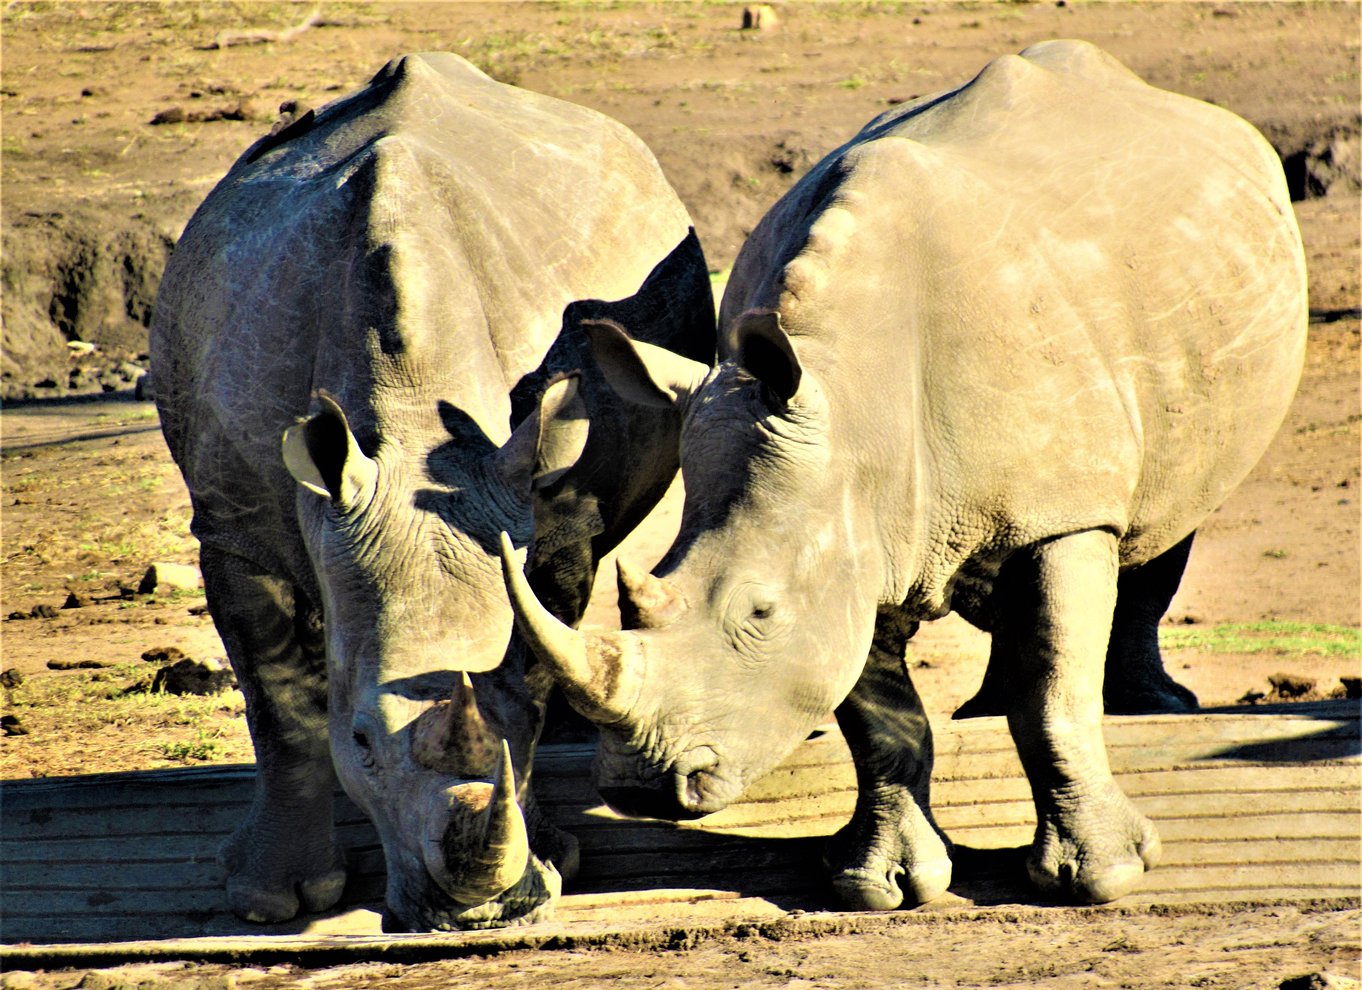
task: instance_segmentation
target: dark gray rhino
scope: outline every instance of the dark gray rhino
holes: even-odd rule
[[[609,316],[649,340],[703,362],[714,358],[714,307],[703,257],[684,209],[645,146],[621,125],[592,111],[495,82],[455,55],[432,53],[396,58],[365,87],[249,148],[193,216],[164,275],[151,334],[157,399],[166,440],[190,491],[208,602],[243,689],[259,769],[252,809],[224,851],[230,908],[247,919],[273,922],[335,903],[345,882],[345,864],[332,832],[335,776],[376,825],[386,854],[388,927],[426,929],[500,925],[542,917],[577,860],[576,842],[541,818],[528,785],[550,679],[513,635],[497,557],[499,531],[528,549],[528,579],[565,623],[580,619],[598,559],[643,518],[676,474],[679,413],[623,403],[599,376],[578,323]]]
[[[721,306],[720,365],[713,370],[602,325],[591,331],[612,384],[640,404],[682,411],[681,459],[686,495],[680,533],[653,575],[620,569],[623,632],[584,637],[545,614],[517,572],[506,574],[520,622],[580,710],[603,726],[597,784],[617,809],[672,819],[721,810],[834,710],[855,758],[860,798],[826,854],[834,885],[851,908],[884,909],[937,897],[951,880],[949,849],[928,808],[932,750],[928,721],[904,668],[905,642],[919,623],[956,611],[993,636],[987,695],[1003,707],[1033,792],[1038,824],[1028,862],[1033,879],[1050,895],[1097,903],[1127,893],[1159,856],[1158,835],[1112,780],[1101,735],[1104,669],[1116,697],[1174,709],[1195,703],[1163,675],[1155,628],[1178,582],[1192,532],[1256,463],[1282,420],[1300,376],[1307,314],[1303,254],[1279,160],[1255,129],[1224,110],[1150,87],[1093,45],[1059,40],[993,62],[964,87],[891,110],[815,166],[762,220],[740,253]]]

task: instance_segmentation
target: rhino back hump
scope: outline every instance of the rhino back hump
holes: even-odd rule
[[[231,531],[291,531],[295,485],[283,467],[278,444],[283,428],[307,411],[312,389],[323,386],[337,395],[363,447],[381,434],[406,446],[412,456],[448,438],[438,411],[441,403],[458,409],[498,444],[510,434],[510,388],[539,364],[560,329],[565,305],[578,298],[627,296],[686,233],[689,219],[646,148],[626,128],[593,111],[496,83],[455,55],[431,53],[395,59],[359,92],[322,109],[312,128],[283,144],[249,149],[195,213],[166,271],[153,330],[158,393],[167,440],[196,497],[196,526]]]
[[[883,114],[822,163],[764,221],[735,267],[736,298],[725,301],[724,321],[748,306],[779,306],[801,349],[841,394],[839,431],[884,439],[854,446],[883,462],[863,469],[884,482],[885,514],[916,504],[912,542],[937,548],[945,572],[980,538],[1018,543],[1096,525],[1121,533],[1127,562],[1143,560],[1185,535],[1257,462],[1284,414],[1300,372],[1305,326],[1304,270],[1300,244],[1279,163],[1257,131],[1227,111],[1150,87],[1098,49],[1076,42],[1052,42],[997,60],[966,86]]]

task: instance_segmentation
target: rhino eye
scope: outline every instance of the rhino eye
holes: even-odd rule
[[[751,618],[755,620],[764,620],[769,618],[775,613],[776,609],[775,603],[764,602],[760,603],[754,603],[751,610]]]

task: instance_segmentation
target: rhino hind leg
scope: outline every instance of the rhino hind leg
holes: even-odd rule
[[[1008,713],[1008,724],[1035,801],[1037,824],[1027,866],[1033,882],[1045,893],[1065,901],[1100,903],[1118,898],[1135,887],[1145,871],[1156,864],[1161,846],[1155,829],[1120,790],[1110,771],[1102,735],[1101,673],[1117,592],[1116,538],[1105,531],[1087,531],[1053,540],[1010,558],[1000,577],[1000,600],[1005,603],[995,635],[995,657],[1009,660],[1015,688]]]
[[[1194,533],[1155,559],[1120,575],[1109,643],[1106,655],[1103,697],[1107,714],[1142,714],[1196,711],[1200,706],[1194,693],[1171,678],[1165,671],[1158,641],[1158,627],[1178,587],[1191,550]],[[953,713],[953,719],[1005,715],[1014,691],[1012,663],[1004,656],[1008,646],[995,641],[980,689]]]
[[[245,920],[264,924],[289,920],[301,911],[323,911],[339,901],[346,879],[344,860],[333,836],[333,793],[335,778],[330,758],[326,716],[326,674],[319,613],[302,602],[289,583],[265,573],[243,558],[205,545],[200,554],[208,605],[246,700],[247,718],[257,762],[253,801],[247,816],[224,845],[220,857],[227,873],[228,908]]]
[[[951,716],[954,720],[1002,715],[1006,714],[1010,692],[1009,677],[1011,673],[1007,659],[999,659],[999,643],[995,635],[982,683],[974,695],[958,707]]]
[[[1194,533],[1154,560],[1120,575],[1112,629],[1105,665],[1104,698],[1106,712],[1114,714],[1134,714],[1195,711],[1199,706],[1195,694],[1172,679],[1165,671],[1158,643],[1158,626],[1177,590],[1190,553]]]
[[[927,716],[906,669],[903,650],[912,630],[888,616],[877,622],[875,639],[864,671],[848,698],[837,708],[836,717],[853,756],[859,787],[852,820],[830,839],[824,858],[835,890],[848,909],[885,910],[925,903],[947,891],[952,869],[947,840],[931,816],[929,787],[933,761],[933,744]]]

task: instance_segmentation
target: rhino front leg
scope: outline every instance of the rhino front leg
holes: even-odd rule
[[[860,910],[885,910],[924,903],[944,893],[950,882],[952,869],[947,843],[931,816],[929,791],[934,748],[928,719],[904,664],[904,647],[917,626],[883,614],[877,621],[874,641],[864,671],[848,698],[836,709],[836,717],[853,756],[859,790],[853,819],[830,840],[825,857],[834,889],[847,907]]]
[[[201,565],[208,604],[246,700],[247,718],[258,764],[251,811],[223,847],[220,857],[227,871],[226,889],[230,909],[245,920],[264,923],[288,920],[300,912],[325,910],[340,899],[346,879],[344,861],[333,834],[333,791],[335,780],[328,745],[325,662],[319,613],[303,601],[290,583],[268,574],[239,556],[206,546],[201,550]]]
[[[1196,696],[1165,673],[1159,645],[1158,626],[1179,586],[1190,552],[1194,533],[1157,558],[1120,575],[1111,635],[1106,660],[1104,695],[1106,712],[1116,714],[1196,711],[1199,707]]]
[[[1117,589],[1117,553],[1115,537],[1104,531],[1088,531],[1052,540],[1009,559],[996,590],[1001,602],[1001,624],[995,631],[995,651],[1010,653],[1017,675],[1007,720],[1033,793],[1038,823],[1027,866],[1034,882],[1046,893],[1085,903],[1103,903],[1125,895],[1158,860],[1160,845],[1154,826],[1136,810],[1111,777],[1102,735],[1102,673]]]

